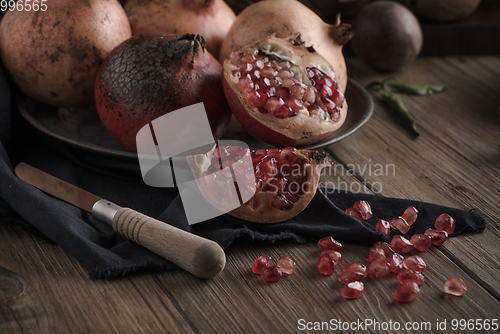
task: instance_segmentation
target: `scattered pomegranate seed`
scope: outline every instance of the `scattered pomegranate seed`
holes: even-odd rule
[[[431,245],[431,238],[425,235],[421,234],[414,234],[411,238],[410,240],[414,247],[416,249],[422,252],[426,251]]]
[[[281,268],[281,271],[289,275],[290,275],[295,271],[296,267],[297,266],[295,262],[288,257],[286,256],[282,256],[277,263],[277,267]]]
[[[412,270],[416,272],[422,273],[426,268],[426,264],[424,260],[420,257],[416,255],[409,257],[403,261],[403,266],[407,269]]]
[[[330,236],[329,237],[325,237],[319,240],[318,242],[318,246],[322,249],[324,250],[329,249],[336,251],[340,253],[342,252],[342,244],[334,239]]]
[[[369,219],[373,216],[370,204],[367,201],[363,200],[359,200],[354,203],[353,208],[358,209],[362,216],[364,220],[368,220]]]
[[[347,284],[341,291],[342,296],[347,299],[354,299],[359,298],[362,294],[364,290],[364,284],[361,282],[357,281]]]
[[[374,276],[379,278],[384,276],[388,274],[390,271],[389,265],[387,264],[385,260],[375,260],[369,265],[368,269],[370,273]]]
[[[401,303],[405,303],[410,302],[414,300],[418,297],[420,293],[418,285],[414,282],[411,282],[411,281],[404,284],[394,292],[393,298],[397,301]]]
[[[366,276],[364,273],[357,271],[348,271],[340,274],[338,277],[339,282],[346,285],[352,282],[358,281],[362,281]]]
[[[325,254],[327,254],[333,261],[335,265],[342,263],[343,260],[342,255],[342,254],[338,252],[333,250],[327,249],[328,250],[324,250],[319,254],[319,258],[320,257]]]
[[[461,296],[467,292],[467,288],[463,280],[458,277],[453,277],[446,281],[444,285],[444,291],[445,293],[457,296]]]
[[[334,272],[334,263],[330,256],[327,254],[323,254],[319,259],[317,263],[317,266],[320,272],[324,275],[332,275]]]
[[[410,226],[403,217],[399,216],[400,217],[395,217],[389,220],[389,223],[391,227],[395,229],[400,231],[401,233],[405,234],[409,231],[410,227]]]
[[[396,252],[404,254],[409,252],[413,249],[413,245],[410,241],[403,237],[399,235],[397,235],[392,238],[391,244],[392,246]]]
[[[385,220],[379,219],[375,225],[375,229],[376,229],[387,236],[388,237],[390,237],[390,223]]]
[[[271,259],[268,255],[263,255],[261,256],[255,260],[252,266],[252,270],[254,274],[262,274],[262,271],[269,266]]]
[[[412,270],[407,269],[403,269],[398,275],[398,279],[401,284],[404,284],[408,282],[414,282],[418,285],[419,285],[423,284],[424,280],[424,278],[423,274]]]
[[[377,248],[381,248],[384,252],[386,257],[387,257],[395,253],[395,251],[393,247],[389,244],[386,242],[381,241],[377,241],[371,246]]]
[[[386,262],[389,266],[391,272],[398,274],[399,273],[403,270],[403,262],[404,258],[401,254],[395,253],[386,258]]]
[[[368,271],[366,266],[364,264],[358,263],[349,263],[351,264],[346,264],[343,268],[343,272],[356,272],[361,273],[365,278],[368,274]]]
[[[366,259],[368,262],[372,262],[376,260],[384,260],[385,262],[386,256],[384,250],[380,248],[376,247],[371,247],[369,251],[368,255]]]
[[[416,220],[418,215],[418,211],[415,207],[411,206],[408,206],[408,207],[404,212],[402,216],[401,216],[410,226],[413,225]]]
[[[435,227],[437,230],[441,230],[446,231],[450,236],[455,230],[455,223],[453,218],[449,215],[445,213],[443,213],[436,219],[435,223]]]
[[[275,282],[279,281],[282,275],[282,271],[281,268],[275,266],[271,266],[266,268],[261,272],[265,281],[270,282]]]
[[[423,234],[429,237],[430,237],[432,245],[439,246],[441,245],[446,241],[448,237],[448,233],[445,231],[428,228]]]
[[[358,209],[352,207],[345,210],[346,213],[362,222],[364,222],[364,221],[363,217],[361,213]]]

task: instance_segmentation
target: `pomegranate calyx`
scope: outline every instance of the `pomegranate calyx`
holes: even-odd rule
[[[335,24],[329,26],[329,34],[331,38],[335,41],[335,43],[341,46],[345,45],[354,35],[354,32],[350,31],[351,25],[345,23],[341,23],[340,17],[340,13],[336,16],[336,20]]]

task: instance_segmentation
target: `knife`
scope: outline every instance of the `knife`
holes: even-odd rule
[[[201,278],[212,278],[219,274],[225,267],[226,259],[223,249],[214,241],[198,236],[155,219],[128,208],[123,208],[113,203],[44,172],[25,163],[19,163],[15,169],[16,175],[22,180],[50,194],[91,213],[94,218],[113,227],[115,231],[127,238],[139,244],[179,266],[194,275]]]

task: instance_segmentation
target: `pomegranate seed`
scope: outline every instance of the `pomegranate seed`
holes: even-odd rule
[[[413,244],[408,240],[400,235],[397,235],[392,238],[391,244],[395,251],[402,254],[410,252],[413,248]]]
[[[406,221],[405,219],[400,216],[399,217],[395,217],[389,220],[389,223],[391,227],[395,229],[400,231],[401,233],[405,234],[409,231],[410,227]]]
[[[305,92],[305,88],[304,88],[299,84],[294,84],[290,89],[290,93],[292,98],[294,99],[298,99],[302,100],[304,96]]]
[[[338,111],[336,111],[332,113],[331,114],[331,120],[334,122],[336,122],[340,120],[340,115],[341,117],[340,111],[336,110]]]
[[[395,253],[395,251],[393,247],[389,244],[386,242],[381,241],[377,241],[371,246],[377,248],[381,248],[384,252],[385,253],[385,257],[387,257]]]
[[[358,281],[362,281],[366,276],[362,273],[357,271],[348,271],[340,274],[338,277],[339,282],[346,285],[352,282]]]
[[[325,250],[328,249],[336,251],[340,253],[342,252],[342,244],[334,239],[330,236],[322,238],[318,241],[318,245],[321,249]]]
[[[300,195],[295,194],[285,193],[284,195],[290,202],[295,203],[300,199]]]
[[[261,76],[266,78],[271,79],[277,76],[278,74],[278,72],[270,67],[266,67],[262,69],[261,70]]]
[[[283,70],[279,72],[278,76],[282,79],[284,79],[293,78],[294,74],[294,73],[288,70]]]
[[[351,207],[344,211],[346,212],[346,213],[362,222],[364,222],[364,220],[360,211],[357,209]]]
[[[257,62],[255,63],[257,68],[262,69],[263,69],[265,65],[263,61],[259,59],[260,60],[255,61]]]
[[[282,105],[284,105],[284,101],[280,98],[276,97],[269,97],[267,100],[266,104],[264,106],[265,109],[270,112],[273,113],[277,112]]]
[[[404,284],[408,282],[414,282],[418,285],[422,285],[424,281],[424,277],[423,274],[412,270],[407,269],[403,269],[398,275],[398,279],[401,284]]]
[[[285,105],[283,105],[277,112],[273,113],[274,116],[278,118],[285,118],[293,116],[297,115],[296,114],[289,106]]]
[[[255,57],[252,53],[248,53],[244,55],[241,59],[241,61],[248,63],[252,63],[256,58]]]
[[[402,216],[402,217],[410,226],[413,225],[416,220],[418,215],[418,211],[415,207],[411,206],[408,206],[408,207],[404,212]]]
[[[378,278],[382,277],[388,274],[390,271],[389,265],[387,264],[385,260],[381,260],[379,259],[374,261],[369,265],[368,269],[370,273],[374,276]]]
[[[368,255],[366,259],[368,262],[372,262],[376,260],[386,260],[386,256],[384,250],[380,248],[375,247],[371,247],[369,251]]]
[[[365,265],[360,263],[349,263],[351,264],[346,264],[343,268],[343,272],[356,272],[361,273],[365,278],[368,274],[368,271]]]
[[[373,216],[370,204],[367,201],[363,200],[359,200],[355,202],[353,206],[354,208],[359,210],[364,220],[368,220],[369,219]]]
[[[320,257],[325,254],[329,255],[333,261],[335,265],[342,263],[343,260],[342,255],[342,254],[336,251],[328,249],[321,251],[320,255],[318,256]]]
[[[387,256],[386,262],[389,266],[391,272],[398,274],[403,270],[403,264],[404,258],[401,254],[395,253],[391,254],[388,258]]]
[[[267,268],[269,266],[271,259],[268,255],[263,255],[261,256],[255,260],[252,266],[252,270],[254,274],[262,274],[263,269]]]
[[[297,113],[303,108],[303,104],[300,100],[296,99],[292,99],[294,100],[288,100],[286,104],[288,105],[293,112]]]
[[[240,62],[240,58],[238,54],[235,52],[231,52],[229,56],[228,57],[229,61],[233,64],[235,65],[239,63]]]
[[[344,298],[349,299],[354,299],[359,298],[362,294],[364,289],[364,285],[362,282],[356,281],[357,282],[352,282],[348,284],[341,290],[341,294]]]
[[[445,293],[457,296],[461,296],[467,292],[467,288],[463,280],[458,277],[453,277],[446,281],[444,285],[444,291]]]
[[[292,209],[293,207],[293,203],[288,200],[283,194],[279,194],[274,196],[271,200],[271,206],[276,209],[282,211],[287,211]]]
[[[409,257],[403,261],[403,265],[406,269],[413,270],[413,271],[421,273],[425,270],[426,266],[425,261],[420,257],[416,255]]]
[[[395,291],[393,298],[397,301],[401,303],[405,303],[410,302],[414,300],[419,296],[420,292],[418,286],[415,282],[407,282]]]
[[[334,102],[327,98],[322,98],[321,101],[323,102],[324,106],[330,114],[336,110],[336,106]]]
[[[414,247],[416,249],[422,252],[426,251],[431,245],[431,238],[425,235],[421,234],[414,234],[411,238],[410,240]]]
[[[441,245],[446,241],[448,237],[448,233],[445,231],[438,230],[430,228],[423,233],[427,236],[430,237],[432,245],[439,246]]]
[[[317,266],[320,272],[324,275],[332,275],[334,272],[334,263],[330,256],[327,254],[325,254],[320,257],[318,261]]]
[[[280,270],[285,273],[290,275],[295,271],[296,267],[297,266],[295,262],[288,257],[286,256],[282,256],[279,260],[277,264],[278,267],[282,269]]]
[[[278,87],[276,90],[276,96],[283,99],[284,100],[288,99],[290,95],[290,90],[288,88],[284,87]]]
[[[450,236],[455,230],[455,223],[453,218],[449,215],[445,213],[443,213],[436,219],[435,223],[435,227],[437,230],[441,230],[446,231]]]
[[[376,229],[387,236],[388,237],[390,237],[390,226],[388,222],[384,220],[380,219],[379,219],[375,225],[375,229]]]
[[[266,268],[261,272],[265,281],[270,282],[275,282],[279,281],[282,275],[282,271],[281,268],[275,266],[271,266]]]

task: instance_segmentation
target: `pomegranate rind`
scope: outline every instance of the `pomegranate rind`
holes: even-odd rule
[[[201,179],[204,173],[210,165],[214,149],[205,154],[195,155],[187,157],[187,161],[193,173],[200,191],[207,201],[216,208],[234,217],[252,222],[269,224],[282,222],[291,219],[303,211],[314,197],[319,183],[321,171],[325,166],[331,165],[330,156],[326,153],[321,153],[317,151],[309,150],[296,150],[295,154],[304,161],[304,166],[308,176],[307,182],[308,188],[306,192],[300,196],[297,202],[293,203],[293,207],[290,210],[284,211],[279,210],[271,206],[271,200],[275,194],[263,191],[257,192],[254,196],[256,201],[262,204],[255,209],[244,204],[232,210],[228,210],[228,203],[222,203],[216,200],[212,189],[207,189]],[[263,182],[263,189],[268,182],[272,179],[269,179]]]
[[[323,141],[329,137],[342,126],[346,119],[348,107],[346,100],[344,99],[340,114],[339,120],[335,122],[328,120],[321,120],[311,117],[307,109],[303,107],[296,115],[288,118],[278,119],[270,113],[264,114],[249,104],[243,95],[243,89],[239,84],[239,79],[231,73],[239,69],[236,65],[232,64],[229,58],[224,61],[223,87],[230,109],[248,133],[262,141],[278,147],[292,146],[297,147],[314,144]],[[291,42],[300,39],[300,35],[294,33],[287,39],[278,38],[273,35],[249,44],[240,49],[237,53],[242,53],[249,48],[256,48],[269,55],[278,55],[282,60],[286,60],[304,70],[308,67],[316,67],[335,80],[335,74],[331,66],[321,55],[310,51],[301,44],[296,45]],[[309,79],[304,74],[302,81],[309,83]]]

